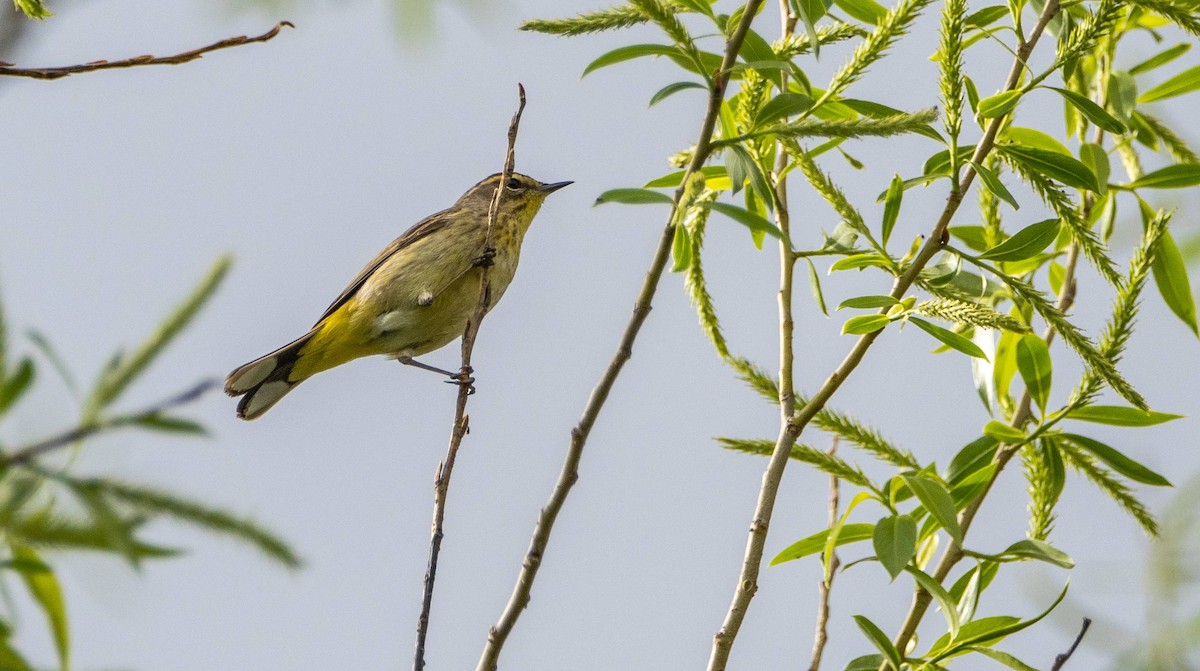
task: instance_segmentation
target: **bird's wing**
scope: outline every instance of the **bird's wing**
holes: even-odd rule
[[[450,223],[452,210],[448,209],[434,214],[419,222],[395,240],[362,269],[337,298],[329,306],[317,321],[317,325],[336,311],[353,296],[376,270],[395,254],[416,242],[443,229]]]

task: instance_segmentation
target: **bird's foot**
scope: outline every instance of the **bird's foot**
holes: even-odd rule
[[[486,248],[481,255],[474,259],[473,264],[476,267],[489,267],[493,265],[496,254],[496,250],[493,248]]]

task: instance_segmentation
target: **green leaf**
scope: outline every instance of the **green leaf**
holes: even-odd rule
[[[676,56],[680,53],[677,47],[668,45],[652,44],[637,44],[614,49],[593,60],[584,70],[581,77],[601,68],[637,58],[649,56]]]
[[[1041,412],[1044,416],[1052,382],[1052,363],[1047,344],[1038,335],[1031,333],[1023,336],[1016,343],[1016,359],[1018,370],[1032,399],[1036,402]]]
[[[1198,328],[1196,302],[1192,294],[1190,281],[1182,254],[1168,231],[1163,231],[1159,241],[1156,255],[1152,266],[1152,270],[1156,285],[1165,303],[1172,312],[1191,329],[1194,334],[1200,336]]]
[[[869,295],[851,298],[844,301],[838,305],[837,310],[845,308],[864,309],[890,307],[899,303],[897,299],[884,295]]]
[[[878,559],[893,580],[902,572],[915,555],[917,539],[917,526],[913,519],[905,515],[893,515],[882,519],[876,524],[873,539],[874,550]]]
[[[948,468],[946,479],[951,485],[957,485],[967,477],[989,465],[992,461],[999,445],[998,441],[990,436],[985,435],[978,438],[965,446],[956,454]]]
[[[155,414],[151,415],[142,415],[131,418],[128,423],[134,425],[161,432],[200,436],[209,436],[208,431],[200,424],[192,420],[181,418]],[[119,424],[124,422],[117,420]]]
[[[1072,152],[1056,138],[1044,132],[1031,128],[1026,127],[1010,126],[1003,131],[1002,135],[1008,142],[1030,148],[1053,152],[1067,156],[1071,156]]]
[[[978,646],[969,646],[965,649],[982,654],[1016,671],[1037,671],[1039,670],[1028,665],[1011,655],[991,648]]]
[[[899,215],[904,191],[904,181],[899,174],[895,174],[886,193],[884,200],[884,207],[882,223],[882,245],[886,247]]]
[[[991,420],[985,426],[983,430],[984,435],[989,436],[1000,442],[1008,444],[1019,444],[1025,442],[1027,438],[1026,434],[1019,429],[1010,426],[1002,422],[995,420]]]
[[[910,316],[908,320],[946,345],[969,356],[984,359],[988,358],[980,347],[967,338],[954,332],[917,317]]]
[[[980,258],[1001,261],[1019,261],[1034,257],[1040,253],[1056,239],[1060,226],[1060,220],[1056,218],[1042,221],[1023,228],[1008,239],[983,253]]]
[[[1099,187],[1096,177],[1087,166],[1070,156],[1050,151],[1012,144],[1003,146],[1003,151],[1033,171],[1072,187],[1099,192]]]
[[[1111,173],[1111,168],[1109,156],[1102,146],[1094,143],[1082,143],[1079,151],[1081,160],[1097,177],[1097,181],[1102,193],[1107,192],[1107,186]]]
[[[888,325],[890,321],[888,317],[884,315],[875,314],[852,317],[845,322],[842,329],[842,334],[859,335],[869,334],[884,328]]]
[[[806,95],[795,93],[781,93],[770,100],[759,110],[754,122],[755,127],[762,126],[777,120],[805,112],[812,107],[814,100]]]
[[[964,22],[965,26],[969,28],[982,28],[992,24],[1004,17],[1010,14],[1009,8],[1003,5],[995,5],[983,8],[965,17]]]
[[[1129,184],[1128,188],[1134,189],[1141,188],[1185,188],[1200,185],[1200,164],[1190,163],[1182,163],[1169,166],[1146,174]]]
[[[1106,131],[1116,134],[1122,134],[1126,132],[1125,126],[1118,120],[1093,101],[1078,93],[1066,89],[1054,87],[1043,87],[1057,92],[1069,103],[1073,106],[1094,125]]]
[[[1022,95],[1022,91],[1016,90],[1010,90],[990,96],[980,100],[977,111],[978,115],[985,118],[993,118],[1001,116],[1008,113],[1015,107]]]
[[[905,568],[913,577],[916,583],[936,600],[946,620],[951,636],[955,636],[961,625],[957,605],[949,593],[933,578],[919,569],[909,566]]]
[[[1102,461],[1115,471],[1127,477],[1136,482],[1153,486],[1173,486],[1166,478],[1104,443],[1087,437],[1075,434],[1064,433],[1060,436],[1092,454]]]
[[[962,532],[957,520],[956,511],[951,497],[944,485],[937,481],[924,476],[914,475],[902,475],[903,480],[929,513],[954,540],[956,544],[961,545],[962,541]]]
[[[1195,91],[1200,89],[1200,66],[1194,66],[1143,93],[1137,100],[1138,103],[1147,103],[1174,97]]]
[[[4,415],[23,395],[30,388],[35,376],[35,370],[32,360],[26,357],[21,362],[11,376],[6,379],[0,381],[0,416]]]
[[[821,286],[819,274],[811,260],[806,258],[808,269],[808,277],[810,285],[810,290],[813,296],[815,302],[824,316],[829,317],[828,312]]]
[[[682,225],[675,225],[672,249],[672,257],[673,261],[672,272],[681,272],[689,268],[692,262],[691,249],[691,238],[686,226]]]
[[[897,671],[901,668],[902,660],[900,652],[895,648],[888,636],[866,617],[859,615],[854,615],[853,617],[859,628],[873,645],[880,651],[893,670]]]
[[[1168,48],[1152,57],[1134,66],[1127,71],[1134,75],[1143,73],[1155,69],[1172,61],[1187,52],[1190,48],[1192,44],[1184,42]]]
[[[808,35],[814,57],[819,58],[820,40],[815,24],[825,13],[829,5],[819,0],[790,0],[791,5],[799,17]]]
[[[682,185],[686,170],[679,170],[660,177],[650,181],[643,185],[642,189],[669,188],[675,188]],[[711,182],[723,178],[727,178],[727,172],[724,166],[704,166],[699,170],[707,182]],[[717,190],[710,183],[709,188]]]
[[[1067,414],[1066,418],[1103,424],[1127,427],[1141,427],[1157,425],[1184,417],[1180,415],[1150,411],[1145,411],[1132,407],[1101,405],[1090,405],[1074,409]]]
[[[771,566],[823,552],[830,530],[826,529],[793,543],[776,555],[770,562]],[[874,534],[874,525],[862,523],[845,524],[836,538],[835,546],[839,546],[862,541],[872,539]]]
[[[674,201],[671,197],[665,194],[647,189],[631,188],[619,188],[603,192],[596,200],[594,205],[610,203],[635,204],[662,204],[673,205]]]
[[[647,107],[652,107],[674,94],[684,90],[692,89],[707,90],[706,86],[697,82],[687,81],[682,81],[666,85],[652,96]]]
[[[49,622],[61,667],[64,671],[69,668],[69,633],[64,601],[60,585],[54,573],[50,570],[32,571],[21,571],[21,575],[32,596],[41,608]],[[37,552],[31,548],[20,543],[9,542],[14,559],[24,562],[44,564]]]
[[[994,195],[998,198],[1011,205],[1014,210],[1019,210],[1020,206],[1009,190],[1005,186],[994,171],[975,161],[971,161],[971,164],[981,178],[985,187]]]
[[[844,257],[831,264],[829,269],[829,273],[845,270],[858,269],[869,267],[891,268],[891,263],[887,258],[877,253],[868,253],[856,254]]]
[[[997,642],[1008,636],[1025,629],[1040,621],[1057,607],[1066,596],[1069,583],[1049,607],[1037,616],[1027,620],[1022,620],[1009,616],[1000,616],[985,618],[964,624],[954,642],[954,647],[946,653],[939,653],[938,659],[944,658],[955,652],[975,645],[988,646]]]
[[[874,0],[833,0],[835,5],[852,17],[866,23],[877,24],[887,13],[887,9]]]
[[[1137,106],[1137,83],[1130,73],[1120,70],[1111,72],[1108,88],[1108,103],[1119,117],[1127,121],[1131,119]]]
[[[727,216],[750,229],[751,231],[764,233],[778,239],[782,236],[779,228],[764,218],[746,209],[725,203],[717,202],[712,202],[707,205],[713,210]]]
[[[1070,556],[1046,542],[1032,539],[1026,539],[1015,543],[1001,553],[1001,557],[1007,557],[1023,559],[1032,559],[1053,564],[1062,568],[1070,569],[1076,566]]]

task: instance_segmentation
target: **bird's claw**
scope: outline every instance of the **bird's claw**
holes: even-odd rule
[[[468,395],[473,395],[476,391],[474,386],[475,378],[469,373],[474,372],[468,367],[444,382],[456,385],[460,387],[466,387]]]

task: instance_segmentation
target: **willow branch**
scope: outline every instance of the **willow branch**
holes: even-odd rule
[[[822,660],[824,649],[828,640],[828,633],[827,628],[830,615],[830,595],[833,582],[840,565],[840,561],[835,549],[829,563],[829,569],[819,585],[819,595],[815,637],[809,671],[818,671]],[[830,475],[830,494],[828,506],[828,521],[830,529],[836,524],[839,514],[839,499],[840,495],[839,478]],[[833,456],[837,451],[839,440],[838,436],[834,436],[829,453]]]
[[[27,464],[49,452],[74,444],[81,440],[157,417],[171,409],[191,403],[208,391],[218,386],[218,381],[205,380],[182,392],[150,406],[138,412],[106,420],[87,423],[60,434],[26,446],[0,458],[0,468]]]
[[[887,329],[882,329],[859,337],[852,349],[805,406],[794,415],[780,434],[764,474],[754,515],[751,522],[743,565],[725,623],[715,636],[708,669],[712,671],[725,671],[733,641],[755,593],[768,529],[782,477],[788,463],[792,446],[807,425],[857,367],[873,343]],[[974,167],[968,164],[960,180],[953,185],[945,206],[931,233],[909,266],[895,279],[890,295],[900,300],[916,280],[920,272],[941,248],[946,231],[976,175]],[[1021,78],[1025,63],[1049,21],[1059,10],[1058,0],[1049,0],[1028,40],[1021,43],[1003,91],[1015,90]],[[972,162],[980,165],[994,147],[995,139],[1005,119],[1003,115],[992,120],[973,151]],[[897,649],[904,650],[929,604],[930,596],[921,592],[925,598],[919,608],[916,598],[910,616],[917,614],[916,620],[907,619],[896,644]],[[961,548],[952,545],[944,559],[955,553],[961,558]],[[944,574],[933,578],[940,580],[945,578]]]
[[[1069,649],[1065,652],[1056,656],[1055,660],[1050,671],[1060,671],[1067,661],[1071,658],[1089,629],[1092,622],[1089,618],[1084,618],[1082,624],[1081,629]]]
[[[619,342],[616,352],[592,392],[577,425],[571,430],[567,453],[561,470],[547,504],[541,509],[531,540],[511,596],[496,625],[490,628],[485,646],[476,671],[496,671],[500,654],[520,615],[529,603],[532,587],[543,559],[555,521],[578,477],[578,466],[590,432],[622,369],[632,355],[632,347],[652,307],[652,302],[668,260],[674,236],[675,216],[689,177],[700,169],[712,151],[711,141],[732,67],[750,26],[763,0],[748,0],[737,28],[727,41],[721,66],[713,75],[707,107],[693,155],[680,186],[674,194],[674,203],[633,308],[633,312]]]
[[[436,471],[434,485],[434,506],[428,563],[424,578],[422,604],[418,622],[413,667],[414,671],[421,671],[425,666],[424,653],[438,560],[444,532],[443,525],[448,490],[457,454],[463,439],[469,431],[469,418],[466,414],[468,398],[473,392],[471,359],[480,326],[491,305],[490,264],[483,263],[480,269],[480,291],[476,307],[465,328],[461,345],[461,366],[458,378],[459,387],[453,423],[446,456]],[[507,150],[501,178],[497,184],[489,207],[482,259],[489,258],[494,252],[494,230],[498,209],[505,192],[504,188],[513,173],[515,161],[515,145],[521,117],[526,104],[526,95],[522,84],[518,83],[519,105],[510,122],[507,135]]]
[[[195,60],[210,52],[257,42],[265,42],[271,40],[285,27],[295,27],[290,21],[281,21],[269,31],[255,37],[240,36],[228,38],[203,47],[170,56],[158,57],[151,55],[144,55],[116,61],[100,60],[76,65],[42,68],[19,68],[10,63],[0,63],[0,76],[24,77],[45,80],[52,80],[76,74],[105,70],[154,65],[177,65]]]

